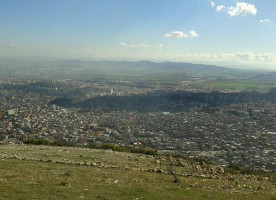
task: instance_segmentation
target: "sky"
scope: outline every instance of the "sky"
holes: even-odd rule
[[[251,67],[276,69],[276,0],[212,0],[93,0],[0,0],[0,57],[27,57],[31,58],[38,57],[67,59],[106,60],[132,60],[173,61],[215,64],[226,66]]]

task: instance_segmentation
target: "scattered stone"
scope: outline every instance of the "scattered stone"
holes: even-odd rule
[[[68,183],[66,182],[61,182],[60,181],[59,186],[68,186]]]

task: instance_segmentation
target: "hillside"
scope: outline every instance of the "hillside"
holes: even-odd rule
[[[135,154],[74,147],[27,146],[29,145],[0,145],[0,189],[1,199],[252,199],[266,199],[275,200],[276,195],[275,182],[275,175],[254,175],[230,174],[228,170],[219,166],[209,165],[202,161],[198,162],[174,157],[162,156],[155,157],[141,154]],[[178,183],[173,183],[174,177],[169,173],[172,171],[171,164],[177,177],[182,182]]]

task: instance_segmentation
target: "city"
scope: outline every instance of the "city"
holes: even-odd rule
[[[78,99],[103,96],[110,96],[144,94],[163,90],[162,86],[150,88],[148,87],[133,89],[133,87],[111,85],[103,81],[90,83],[79,81],[55,81],[21,80],[2,80],[0,86],[1,108],[0,131],[1,143],[7,143],[12,138],[18,139],[18,143],[33,139],[42,139],[50,141],[57,141],[67,144],[73,144],[77,146],[112,144],[132,148],[149,148],[156,149],[160,153],[169,152],[175,154],[180,154],[187,157],[202,157],[221,165],[237,164],[257,170],[266,171],[276,171],[276,123],[274,119],[276,115],[276,108],[274,103],[266,100],[248,103],[233,104],[226,106],[188,106],[182,105],[179,110],[171,112],[167,110],[142,111],[132,110],[119,110],[111,107],[81,108],[66,105],[62,107],[51,103],[60,96],[74,97]],[[78,89],[82,91],[88,91],[86,96],[84,92],[75,93]],[[166,85],[164,90],[170,91]],[[119,90],[119,94],[112,94]],[[228,93],[224,90],[222,94]]]

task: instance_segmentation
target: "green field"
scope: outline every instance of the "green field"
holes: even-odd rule
[[[251,91],[255,90],[259,92],[268,92],[271,87],[270,82],[262,81],[257,81],[251,80],[242,79],[238,80],[231,80],[219,81],[209,82],[203,86],[206,88],[221,89],[227,89],[243,91]]]

